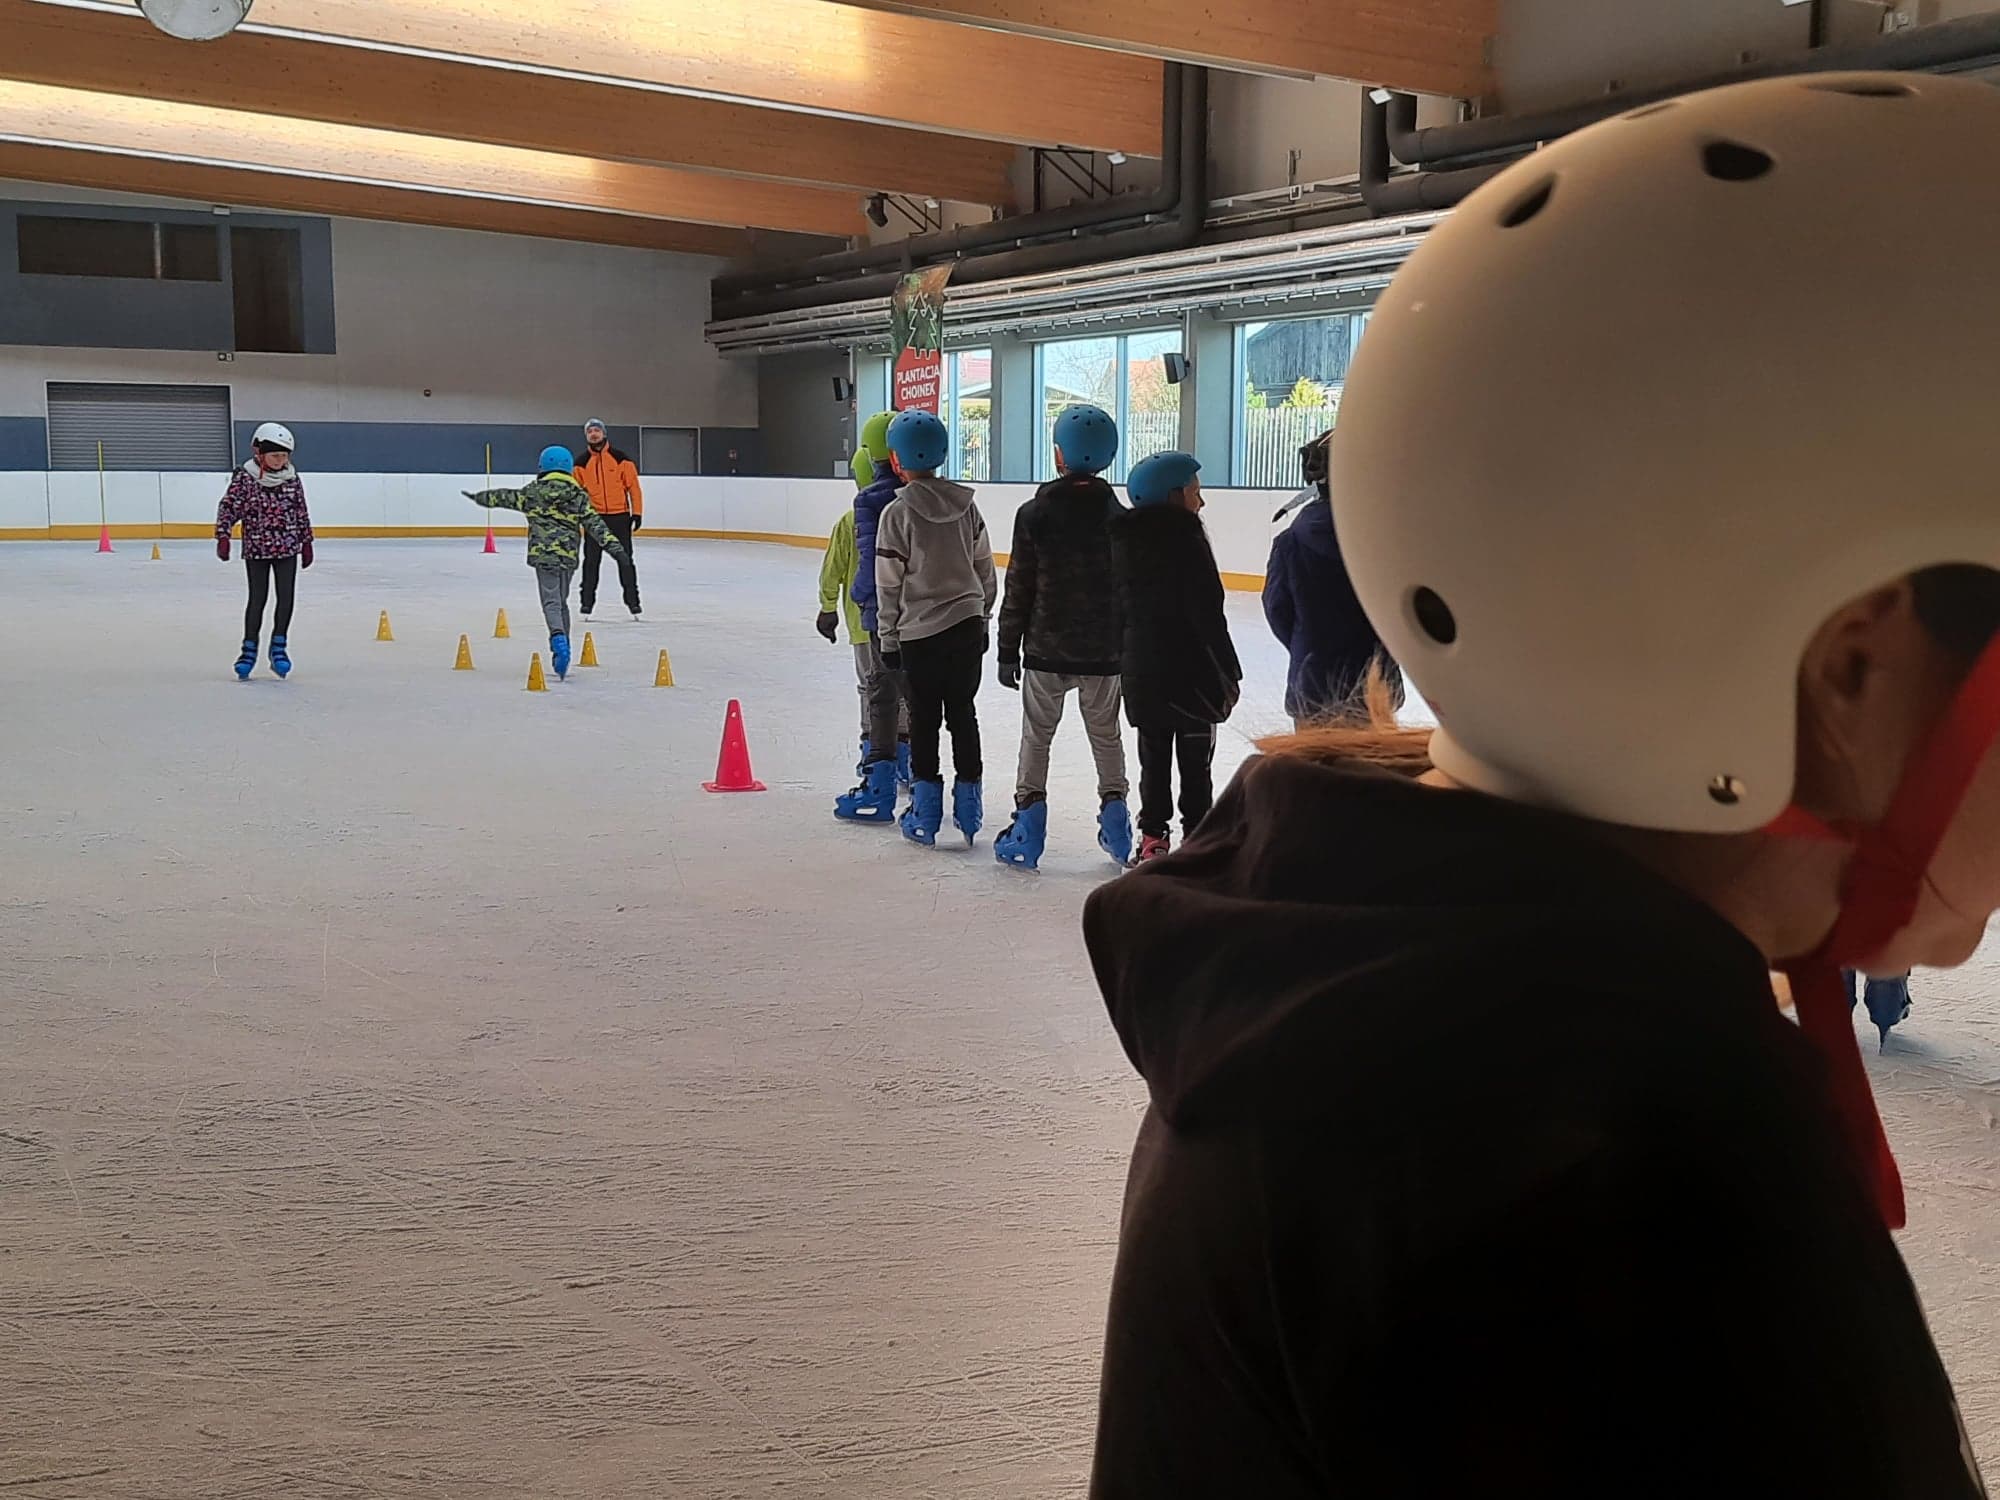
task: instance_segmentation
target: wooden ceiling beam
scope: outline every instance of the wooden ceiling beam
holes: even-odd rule
[[[994,206],[1011,207],[1014,148],[1003,143],[766,108],[753,105],[241,31],[214,43],[191,47],[159,33],[139,15],[64,8],[21,0],[0,0],[0,78],[510,146],[815,184],[839,184],[859,192],[888,191]]]
[[[153,158],[386,184],[424,190],[730,227],[750,226],[846,238],[866,232],[860,199],[848,190],[808,187],[273,116],[28,83],[0,81],[0,139],[99,150]]]
[[[464,197],[406,189],[141,158],[65,148],[0,142],[0,178],[123,193],[134,193],[244,209],[318,214],[502,233],[738,259],[751,252],[752,236],[742,230]]]
[[[1107,47],[1153,57],[1284,76],[1323,76],[1453,97],[1477,97],[1488,89],[1487,43],[1497,29],[1497,0],[1117,0],[1093,0],[1087,5],[1058,4],[1055,0],[835,0],[844,7],[925,20],[958,22],[972,28]]]
[[[808,0],[577,0],[560,6],[528,0],[258,0],[248,30],[347,41],[426,54],[567,70],[593,79],[610,78],[818,113],[1032,145],[1063,145],[1157,156],[1161,149],[1161,65],[1156,61],[1034,37],[978,32],[930,20]],[[1288,0],[1309,9],[1316,0]]]

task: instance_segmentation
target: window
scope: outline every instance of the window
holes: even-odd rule
[[[304,315],[300,232],[292,229],[234,226],[230,230],[235,349],[251,352],[304,353]]]
[[[17,217],[18,270],[24,274],[87,276],[152,280],[220,282],[221,275],[219,234],[213,223],[165,223],[134,220],[23,214]]]
[[[47,389],[50,466],[57,470],[93,470],[99,467],[100,443],[104,467],[110,470],[228,472],[236,463],[230,416],[230,392],[227,386],[195,386],[50,382]]]
[[[1167,384],[1162,355],[1181,350],[1181,333],[1176,329],[1042,344],[1037,347],[1037,370],[1041,396],[1043,431],[1036,459],[1036,478],[1046,480],[1054,477],[1053,427],[1057,416],[1068,405],[1084,403],[1100,406],[1118,421],[1121,437],[1119,458],[1105,477],[1122,484],[1131,464],[1146,456],[1179,447],[1179,387]]]
[[[1235,432],[1234,482],[1245,487],[1295,488],[1301,483],[1299,448],[1335,424],[1348,367],[1367,319],[1364,313],[1239,325],[1236,336],[1236,395],[1238,419]]]
[[[985,482],[991,478],[992,433],[992,358],[991,349],[970,349],[951,352],[945,356],[945,416],[953,440],[949,477],[971,483]]]

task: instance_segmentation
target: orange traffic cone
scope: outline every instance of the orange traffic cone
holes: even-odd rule
[[[462,633],[453,670],[468,671],[475,669],[469,646],[469,638]]]
[[[580,667],[601,667],[596,651],[592,634],[587,631],[584,637],[583,645],[579,663]]]
[[[740,704],[737,700],[731,700],[728,705],[715,780],[704,783],[704,789],[710,792],[762,792],[768,788],[754,778]]]
[[[540,654],[536,652],[531,655],[531,664],[525,689],[530,692],[548,692]]]
[[[673,687],[675,684],[668,652],[663,648],[659,655],[655,685],[657,687]]]
[[[101,525],[97,548],[97,552],[101,554],[114,552],[108,523]]]
[[[494,639],[509,639],[511,635],[504,608],[498,610],[494,632]]]

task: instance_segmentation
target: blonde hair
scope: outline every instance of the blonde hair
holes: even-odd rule
[[[1434,769],[1430,755],[1431,729],[1401,727],[1396,716],[1396,695],[1378,659],[1371,667],[1351,708],[1322,722],[1306,725],[1289,734],[1272,736],[1258,741],[1258,748],[1267,755],[1322,762],[1360,762],[1416,779]]]

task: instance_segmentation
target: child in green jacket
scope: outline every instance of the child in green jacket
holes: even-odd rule
[[[870,698],[875,672],[870,644],[872,636],[864,624],[862,609],[852,596],[850,587],[858,566],[854,513],[850,506],[831,529],[819,576],[819,610],[815,629],[830,643],[837,643],[838,626],[843,616],[855,661],[859,697],[861,757],[857,774],[866,775],[870,733]],[[903,783],[908,781],[908,724],[906,703],[899,710],[898,777]]]
[[[528,523],[527,563],[536,571],[542,608],[550,633],[551,662],[559,679],[564,678],[571,660],[569,590],[578,565],[581,534],[587,531],[598,545],[622,561],[626,552],[573,476],[574,460],[568,449],[550,445],[539,457],[540,477],[521,488],[462,493],[479,506],[522,511]]]

